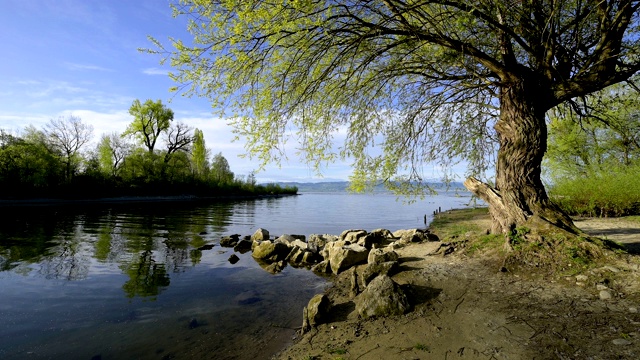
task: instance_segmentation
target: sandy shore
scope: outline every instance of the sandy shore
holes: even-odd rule
[[[414,303],[413,310],[402,316],[365,320],[358,319],[354,311],[353,299],[349,294],[350,279],[342,273],[328,293],[334,307],[331,321],[296,339],[295,344],[278,354],[274,359],[362,359],[630,359],[640,359],[640,255],[611,256],[608,262],[583,274],[564,274],[545,278],[499,272],[498,260],[480,256],[469,257],[457,252],[446,256],[430,255],[440,243],[420,243],[399,249],[401,271],[392,278],[409,291]],[[623,243],[634,252],[640,247],[640,220],[623,219],[579,219],[575,224],[588,233]]]

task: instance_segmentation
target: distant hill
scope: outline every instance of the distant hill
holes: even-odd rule
[[[329,182],[302,183],[300,182],[279,182],[278,185],[283,186],[297,186],[299,194],[307,193],[330,192],[348,192],[349,181],[331,181]],[[450,182],[448,185],[440,182],[432,182],[428,184],[438,191],[446,191],[447,189],[450,191],[467,191],[461,182]],[[382,185],[377,185],[372,192],[376,193],[388,193],[389,191]]]

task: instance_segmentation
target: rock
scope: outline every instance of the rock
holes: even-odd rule
[[[440,241],[439,237],[435,234],[429,233],[425,233],[425,235],[427,239],[427,241],[434,242],[438,242]]]
[[[301,247],[295,246],[291,249],[285,260],[292,264],[293,265],[300,264],[302,261],[305,251],[300,248]]]
[[[234,251],[238,252],[243,253],[247,252],[251,250],[253,246],[253,241],[245,239],[243,239],[238,242],[234,247]]]
[[[337,275],[341,272],[355,265],[366,263],[369,251],[365,247],[355,244],[348,245],[345,245],[341,247],[335,246],[329,249],[328,256],[324,259],[328,259],[333,273]],[[341,243],[339,241],[335,243]]]
[[[316,248],[321,249],[328,243],[337,241],[338,237],[334,235],[324,234],[325,235],[312,234],[309,238],[308,244],[311,246],[315,246]]]
[[[370,263],[364,270],[362,274],[362,281],[364,286],[368,286],[369,283],[379,275],[391,276],[398,272],[399,268],[399,263],[396,261],[386,261],[388,262],[376,263]]]
[[[319,263],[311,268],[311,271],[317,274],[330,274],[331,272],[331,268],[328,260],[324,260]]]
[[[197,249],[198,250],[203,251],[207,250],[211,250],[211,249],[216,246],[213,244],[206,244],[202,246]]]
[[[192,318],[189,322],[188,327],[189,329],[193,329],[198,327],[200,325],[196,318]]]
[[[220,241],[220,246],[225,247],[233,247],[237,244],[240,239],[240,235],[238,234],[233,234],[233,235],[222,237]]]
[[[237,263],[240,260],[239,257],[234,254],[233,254],[229,257],[228,261],[232,264],[233,264]]]
[[[349,243],[346,242],[342,240],[337,240],[335,241],[326,243],[320,254],[324,259],[328,260],[330,257],[332,252],[334,252],[349,244]]]
[[[326,295],[322,294],[318,294],[313,297],[309,302],[307,306],[303,310],[303,319],[302,332],[305,333],[317,326],[327,321],[328,316],[330,308],[330,302]]]
[[[398,284],[393,281],[390,277],[384,275],[380,275],[373,280],[362,293],[355,298],[356,310],[360,317],[364,318],[375,317],[381,317],[393,315],[403,315],[410,307],[407,297]]]
[[[386,251],[382,249],[374,249],[369,252],[367,263],[370,264],[386,262],[391,261],[397,261],[399,257],[397,253],[392,250]]]
[[[315,264],[321,261],[322,260],[320,256],[316,253],[314,253],[310,251],[305,251],[303,255],[302,263],[305,264]]]
[[[291,244],[297,239],[291,235],[287,234],[284,234],[273,241],[276,243],[281,243],[286,245],[290,247],[292,246]]]
[[[371,230],[370,234],[381,239],[388,240],[393,238],[393,234],[387,229],[376,229],[372,231]]]
[[[399,230],[393,233],[394,238],[400,238],[400,241],[406,243],[417,242],[430,241],[427,235],[427,231],[422,229],[411,229],[407,230]]]
[[[633,343],[630,341],[625,339],[619,338],[617,339],[615,339],[612,341],[614,345],[623,346],[631,345]]]
[[[589,278],[585,275],[576,275],[575,277],[577,282],[586,282],[588,279]]]
[[[621,271],[617,268],[609,265],[605,266],[601,269],[606,270],[614,273],[618,273]]]
[[[599,295],[600,299],[604,300],[608,300],[612,298],[612,293],[607,290],[601,290],[599,293]]]
[[[306,243],[306,237],[305,235],[293,234],[291,235],[294,239],[299,240]]]
[[[608,287],[602,284],[597,284],[596,287],[597,290],[608,290]]]
[[[251,240],[254,241],[260,241],[269,240],[269,235],[270,237],[269,231],[261,228],[260,228],[251,236]]]
[[[290,245],[292,247],[296,247],[296,246],[303,250],[307,250],[309,247],[309,245],[305,242],[299,239],[295,239]]]
[[[367,231],[363,230],[357,230],[349,229],[351,230],[346,230],[341,233],[339,237],[339,240],[349,241],[347,242],[351,243],[357,243],[360,238],[365,236],[367,235]]]
[[[290,252],[290,248],[286,245],[281,243],[277,243],[269,241],[263,241],[255,246],[253,250],[252,256],[257,259],[269,261],[280,261],[285,259]]]

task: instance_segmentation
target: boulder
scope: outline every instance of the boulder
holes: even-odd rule
[[[383,229],[377,229],[364,236],[359,238],[357,244],[364,246],[369,249],[375,246],[380,247],[384,246],[393,241],[393,236],[389,230]]]
[[[307,250],[309,246],[308,245],[307,243],[299,239],[295,239],[291,244],[290,242],[290,246],[295,247],[297,246],[298,247],[303,250]]]
[[[292,246],[291,244],[297,239],[291,235],[287,234],[284,234],[273,241],[276,243],[281,243],[286,245],[290,247]]]
[[[252,255],[254,258],[266,261],[280,261],[285,259],[290,252],[290,248],[286,245],[281,243],[277,243],[269,241],[264,241],[257,244],[253,249]]]
[[[304,264],[315,264],[321,261],[323,259],[316,253],[314,253],[310,251],[305,251],[303,255],[302,262]]]
[[[269,231],[265,229],[260,228],[251,236],[251,240],[254,241],[260,241],[269,240],[269,235],[270,237]]]
[[[285,260],[289,262],[289,263],[293,265],[297,265],[301,263],[303,259],[305,251],[299,247],[298,246],[294,246],[291,250],[287,256]]]
[[[330,274],[331,272],[331,268],[328,260],[323,260],[311,268],[311,271],[317,274],[323,275],[326,274]]]
[[[238,243],[240,239],[240,235],[238,234],[234,234],[232,235],[226,236],[221,238],[220,242],[220,246],[225,247],[233,247]]]
[[[349,229],[351,230],[346,230],[341,233],[338,240],[342,240],[347,241],[351,243],[357,243],[360,238],[365,236],[367,235],[367,231],[363,230],[357,230]]]
[[[232,264],[233,264],[237,263],[240,260],[238,256],[234,254],[233,254],[229,257],[228,261]]]
[[[323,248],[320,252],[320,254],[323,258],[328,260],[330,257],[332,252],[334,252],[349,244],[349,243],[342,240],[338,240],[330,242],[329,242],[325,244]]]
[[[377,249],[372,249],[369,253],[367,263],[372,264],[385,262],[392,261],[397,261],[399,257],[397,253],[393,250]]]
[[[427,230],[421,229],[411,229],[407,230],[399,230],[393,233],[394,238],[400,238],[401,241],[405,243],[418,242],[428,241]]]
[[[399,263],[396,261],[385,261],[387,262],[375,263],[370,263],[363,271],[361,276],[363,285],[366,286],[374,279],[379,275],[391,276],[398,272],[399,268]]]
[[[355,265],[366,263],[369,251],[369,250],[362,246],[355,244],[348,245],[345,245],[341,247],[334,247],[330,250],[328,259],[333,273],[338,274],[343,271],[346,270]]]
[[[305,333],[318,325],[326,322],[329,314],[330,306],[330,302],[327,296],[323,294],[318,294],[313,297],[309,302],[307,306],[303,310],[303,319],[302,332]]]
[[[243,239],[238,242],[234,247],[234,251],[238,252],[243,253],[250,251],[252,249],[253,241],[247,239]]]
[[[323,235],[313,234],[308,237],[310,238],[309,239],[308,244],[311,246],[315,246],[316,248],[321,249],[328,243],[333,242],[338,240],[338,237],[334,235],[325,234]]]
[[[371,282],[362,293],[358,295],[355,299],[356,310],[360,317],[364,318],[377,317],[383,317],[393,315],[401,315],[408,311],[410,306],[407,296],[398,284],[393,281],[390,277],[384,275],[380,275]]]

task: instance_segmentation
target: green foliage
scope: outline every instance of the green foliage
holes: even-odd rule
[[[423,165],[433,163],[444,170],[465,159],[471,174],[482,176],[491,165],[496,148],[495,125],[500,97],[519,82],[531,87],[527,97],[500,105],[532,109],[542,121],[546,111],[559,104],[629,78],[638,68],[637,22],[629,1],[614,0],[604,8],[596,1],[528,1],[515,6],[509,1],[444,2],[440,1],[405,2],[371,1],[344,4],[332,1],[287,1],[281,2],[226,0],[181,0],[173,5],[174,15],[189,18],[190,40],[170,39],[172,48],[166,49],[159,40],[150,38],[156,48],[146,51],[162,56],[161,62],[169,61],[174,70],[171,75],[178,85],[171,89],[210,99],[213,106],[232,119],[237,136],[246,140],[246,151],[263,164],[284,158],[283,148],[289,139],[299,140],[300,156],[319,171],[336,157],[352,159],[354,170],[351,180],[356,190],[366,189],[380,182],[409,185],[394,188],[399,192],[420,194],[412,191],[425,176]],[[345,140],[340,149],[333,146],[334,135]]]
[[[193,173],[202,178],[206,178],[209,174],[210,171],[208,163],[208,151],[206,147],[203,133],[200,129],[195,129],[194,131],[192,152],[191,152],[193,167]]]
[[[162,133],[166,132],[169,128],[174,116],[173,111],[162,104],[161,100],[153,101],[149,99],[142,103],[137,99],[135,99],[128,112],[135,118],[123,134],[123,136],[131,136],[136,139],[140,143],[145,146],[151,154],[154,150],[156,143]]]
[[[545,163],[551,185],[549,193],[553,200],[570,215],[597,216],[620,216],[640,213],[640,181],[637,175],[640,168],[640,101],[635,90],[627,86],[615,86],[585,99],[580,108],[580,117],[573,116],[563,108],[559,108],[551,120],[550,126],[549,147]]]
[[[69,164],[62,152],[48,141],[47,134],[31,126],[26,127],[24,137],[14,136],[0,129],[0,198],[58,198],[91,198],[125,196],[172,196],[193,195],[203,197],[297,194],[297,187],[281,187],[277,184],[257,185],[254,172],[245,178],[235,178],[225,157],[220,153],[214,157],[210,169],[204,169],[203,173],[194,173],[194,161],[200,161],[200,165],[208,163],[206,156],[208,152],[204,146],[204,138],[201,131],[196,131],[195,154],[186,150],[191,142],[190,127],[179,124],[169,128],[167,149],[150,151],[142,147],[133,148],[123,137],[115,133],[102,136],[95,150],[87,155],[78,156],[82,161],[74,164],[73,177],[67,178]]]
[[[575,178],[563,178],[556,180],[550,190],[551,199],[568,213],[572,215],[593,216],[620,216],[640,214],[640,175],[640,165],[635,165],[620,168],[616,170],[612,169],[591,172],[586,175]]]

